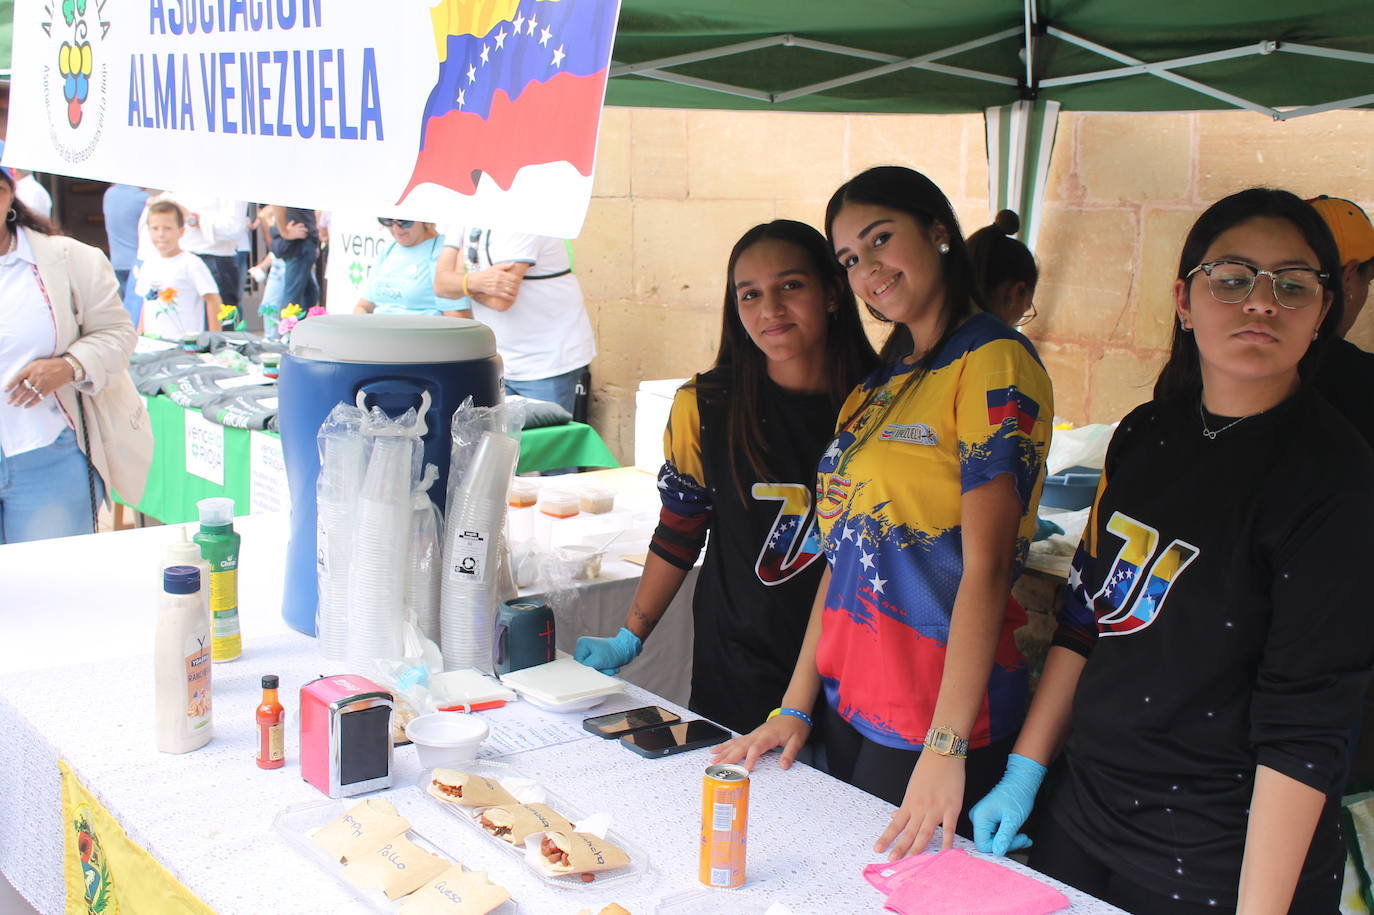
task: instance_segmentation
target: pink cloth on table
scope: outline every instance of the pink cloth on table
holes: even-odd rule
[[[964,915],[1046,915],[1069,907],[1069,900],[1059,891],[989,860],[976,858],[959,848],[936,853],[911,856],[889,864],[872,864],[863,869],[865,878],[888,898],[885,908],[903,915],[919,915],[927,912],[956,910]]]

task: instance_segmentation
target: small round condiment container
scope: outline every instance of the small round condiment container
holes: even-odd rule
[[[416,747],[421,765],[427,768],[443,767],[471,761],[476,758],[479,747],[489,734],[490,730],[486,722],[470,714],[454,712],[435,712],[416,717],[405,725],[406,735]]]

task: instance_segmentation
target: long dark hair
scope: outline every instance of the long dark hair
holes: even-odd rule
[[[1025,244],[1012,237],[1020,229],[1020,218],[1014,211],[1004,209],[997,214],[992,224],[972,233],[967,241],[974,267],[986,303],[990,303],[995,292],[1007,283],[1025,282],[1031,290],[1038,284],[1038,269],[1033,256]]]
[[[802,250],[818,278],[834,297],[837,308],[827,323],[826,354],[828,396],[836,413],[854,386],[876,365],[877,358],[863,330],[854,295],[825,238],[817,230],[801,222],[782,219],[752,227],[735,243],[728,260],[720,343],[714,367],[728,387],[729,404],[728,441],[735,486],[742,500],[747,501],[746,479],[768,479],[770,475],[760,420],[760,403],[767,374],[767,358],[750,338],[739,316],[734,277],[737,262],[746,250],[761,241],[776,240],[791,244]]]
[[[1184,243],[1176,278],[1186,281],[1187,274],[1198,265],[1215,239],[1225,231],[1256,218],[1267,217],[1287,220],[1297,229],[1317,257],[1320,269],[1329,275],[1323,285],[1332,296],[1332,303],[1318,330],[1317,339],[1311,343],[1298,365],[1299,374],[1304,383],[1310,382],[1322,356],[1338,333],[1343,307],[1342,269],[1336,244],[1327,224],[1312,206],[1288,191],[1257,187],[1238,192],[1214,203],[1194,223]],[[1200,396],[1202,389],[1200,354],[1194,335],[1175,323],[1169,358],[1158,377],[1153,392],[1155,399]]]
[[[11,195],[11,205],[10,210],[2,215],[6,222],[6,227],[11,231],[21,226],[44,235],[52,235],[56,233],[52,224],[46,219],[33,211],[18,199],[15,193],[15,181],[7,168],[0,168],[0,180],[7,185]],[[14,218],[9,218],[12,213]]]
[[[909,168],[898,166],[879,166],[860,173],[835,191],[827,205],[825,216],[826,235],[833,245],[833,222],[840,211],[846,204],[859,203],[880,206],[908,213],[928,232],[937,222],[947,228],[950,250],[941,257],[945,290],[945,323],[941,338],[926,351],[933,356],[958,327],[962,319],[974,313],[982,306],[983,300],[966,243],[951,205],[944,193],[926,176]],[[898,323],[878,355],[884,363],[892,364],[913,352],[915,344],[907,327]]]

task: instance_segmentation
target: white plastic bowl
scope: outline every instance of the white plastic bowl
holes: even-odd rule
[[[475,760],[480,744],[489,736],[490,728],[485,721],[468,713],[448,712],[436,712],[415,717],[405,727],[406,735],[416,747],[421,765],[427,768],[444,767]]]

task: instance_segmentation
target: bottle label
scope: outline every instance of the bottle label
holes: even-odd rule
[[[268,760],[274,762],[282,759],[284,754],[283,749],[283,724],[279,723],[268,728]]]
[[[213,661],[225,661],[234,659],[242,655],[242,646],[237,605],[237,580],[236,561],[226,560],[227,570],[212,569],[210,577],[210,594],[212,645]]]
[[[185,648],[186,696],[185,722],[186,734],[192,735],[200,733],[211,726],[211,653],[203,638],[191,634],[187,639]]]
[[[237,608],[237,581],[236,562],[231,567],[224,570],[213,568],[210,575],[210,605],[212,611],[225,611]]]

